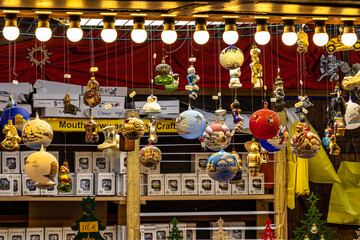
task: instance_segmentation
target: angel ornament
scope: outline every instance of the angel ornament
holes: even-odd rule
[[[156,121],[153,115],[149,123],[149,135],[148,142],[153,143],[157,143],[158,139],[156,127]]]
[[[193,99],[194,101],[197,97],[197,93],[199,89],[199,88],[196,83],[200,80],[200,79],[199,75],[195,75],[195,69],[193,64],[196,60],[196,58],[192,57],[188,59],[191,64],[190,66],[187,70],[188,76],[187,74],[188,85],[184,88],[187,90],[189,90],[189,98]]]
[[[260,49],[257,48],[256,45],[253,45],[251,51],[250,49],[250,54],[252,59],[252,63],[250,64],[251,72],[251,80],[254,88],[262,88],[263,86],[263,67],[260,62],[259,59]]]

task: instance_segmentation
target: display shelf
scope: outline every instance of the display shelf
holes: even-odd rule
[[[265,194],[263,195],[212,195],[208,195],[210,196],[204,195],[184,196],[144,196],[140,197],[141,200],[146,201],[181,201],[202,200],[274,200],[274,195],[272,194]]]

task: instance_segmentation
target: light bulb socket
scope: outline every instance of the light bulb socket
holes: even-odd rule
[[[326,30],[326,28],[325,21],[315,21],[315,34],[326,33],[327,33]]]
[[[267,32],[268,31],[267,27],[267,23],[266,19],[257,19],[256,22],[257,26],[256,27],[256,32],[265,32],[263,31]]]
[[[39,15],[38,18],[38,28],[50,28],[49,22],[50,20],[49,15]]]
[[[163,31],[175,31],[175,22],[174,18],[164,18],[164,24]]]
[[[225,22],[225,32],[228,31],[236,31],[236,20],[234,19],[226,19]]]
[[[136,30],[145,30],[145,24],[144,26],[145,21],[143,17],[134,17],[134,22],[133,20],[134,24],[133,29]]]
[[[71,15],[70,18],[69,28],[81,28],[80,21],[81,23],[81,19],[79,15]]]
[[[104,23],[103,28],[104,29],[115,29],[114,22],[115,21],[113,16],[104,16],[103,23]]]
[[[207,31],[206,22],[205,18],[197,18],[195,21],[195,31]]]
[[[284,23],[284,33],[288,33],[295,32],[295,25],[293,20],[285,20]]]
[[[352,21],[344,21],[344,27],[343,34],[351,33],[355,33],[354,26],[354,22]]]
[[[5,27],[17,27],[17,19],[16,14],[9,13],[7,14],[6,15]]]

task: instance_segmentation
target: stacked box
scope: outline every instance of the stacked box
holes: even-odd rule
[[[169,235],[169,224],[156,224],[155,227],[155,232],[156,240],[167,240],[167,238]]]
[[[92,173],[92,162],[93,164],[92,156],[93,158],[92,152],[75,152],[75,172],[78,173]]]
[[[46,227],[45,230],[45,240],[61,240],[63,235],[62,228],[63,227]]]
[[[114,160],[114,165],[111,170],[116,173],[125,174],[127,173],[127,153],[125,152],[121,152],[120,155],[120,157]]]
[[[247,159],[247,155],[249,154],[242,154],[241,158],[242,160],[242,170],[243,174],[249,173]]]
[[[262,173],[258,173],[260,174],[256,177],[249,176],[249,194],[263,194],[265,193],[264,186],[264,174]]]
[[[78,173],[77,176],[77,181],[76,187],[77,191],[77,195],[93,195],[94,193],[94,186],[93,177],[93,173]]]
[[[183,236],[183,240],[186,240],[185,235],[186,237],[186,223],[179,223],[177,226],[180,232],[180,235]],[[171,230],[172,226],[170,223],[170,228]]]
[[[14,188],[13,181],[13,175],[15,174],[0,174],[0,196],[13,196],[13,186]]]
[[[21,173],[26,173],[25,170],[25,162],[26,160],[31,154],[37,152],[35,151],[21,151],[20,154],[20,161]]]
[[[95,176],[95,195],[115,195],[115,174],[113,173],[96,173]]]
[[[70,228],[72,227],[63,227],[63,235],[62,239],[65,240],[72,240],[76,237],[77,233],[77,231],[74,231]]]
[[[13,240],[25,240],[26,233],[26,229],[24,228],[9,228],[8,231],[8,239]]]
[[[0,229],[0,240],[7,240],[8,238],[8,229]]]
[[[26,173],[24,174],[22,174],[22,191],[23,195],[40,195],[40,189],[34,186],[35,182],[30,179],[27,175]]]
[[[245,239],[245,230],[243,229],[230,229],[232,230],[227,230],[227,233],[231,240],[241,240]],[[234,228],[245,227],[245,222],[241,221],[232,221],[224,223],[231,228]]]
[[[231,184],[230,186],[229,182],[221,182],[215,181],[215,194],[218,195],[231,195]]]
[[[77,195],[77,174],[75,173],[69,173],[68,175],[72,182],[72,188],[70,192],[60,192],[59,190],[58,194],[61,195],[72,196]]]
[[[13,180],[13,196],[21,196],[22,194],[22,175],[20,174],[12,174]]]
[[[141,238],[139,239],[144,240],[157,240],[155,233],[155,231],[156,227],[152,225],[150,225],[144,224],[146,225],[141,225],[140,228]]]
[[[126,240],[127,238],[127,226],[125,225],[117,225],[117,240]]]
[[[48,151],[48,153],[52,154],[58,161],[59,158],[59,151]]]
[[[150,168],[146,167],[143,167],[143,170],[144,174],[160,174],[160,169],[161,161],[159,164],[155,166]]]
[[[248,191],[249,185],[249,178],[248,180],[249,175],[244,173],[242,175],[242,180],[241,178],[240,183],[235,184],[231,184],[232,191],[232,195],[246,195],[250,192]]]
[[[110,166],[109,159],[104,156],[103,157],[103,152],[93,152],[93,172],[96,173],[108,173],[110,168]]]
[[[199,154],[192,155],[192,172],[199,173],[199,174],[204,173],[206,173],[206,164],[208,159],[211,155],[212,154],[204,153],[197,153]]]
[[[210,178],[208,174],[200,174],[198,175],[199,191],[199,195],[214,195],[215,193],[215,181],[211,178]]]
[[[164,195],[164,174],[151,174],[153,175],[148,175],[148,195]]]
[[[182,178],[181,182],[182,190],[182,195],[198,195],[198,189],[197,174],[181,174],[181,178]]]
[[[116,237],[116,226],[106,226],[106,229],[102,231],[100,231],[100,233],[105,240],[114,240],[118,239]]]
[[[186,240],[196,240],[196,223],[186,223]]]
[[[165,174],[165,195],[181,195],[181,174]]]
[[[58,186],[58,178],[57,175],[54,179],[54,181],[56,184],[50,188],[48,189],[41,189],[40,191],[41,195],[46,195],[53,196],[58,195],[57,184]]]
[[[27,228],[26,231],[26,240],[44,240],[44,228]]]
[[[144,174],[140,174],[140,195],[143,196],[147,193],[147,179],[148,178],[144,177]]]
[[[119,196],[126,196],[127,192],[127,174],[116,174],[116,195]]]
[[[20,158],[19,151],[10,152],[4,151],[2,153],[2,172],[5,173],[20,173]]]

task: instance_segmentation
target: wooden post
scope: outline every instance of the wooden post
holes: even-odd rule
[[[267,201],[261,200],[257,200],[256,203],[256,211],[269,211],[269,205]],[[263,214],[265,215],[256,215],[256,225],[259,226],[264,226],[266,219],[270,216]],[[257,230],[257,239],[259,239],[263,232],[263,230]]]
[[[282,150],[275,153],[275,171],[274,175],[275,175],[274,179],[275,185],[274,183],[275,201],[274,205],[275,215],[275,234],[278,240],[283,240],[287,239],[287,207],[286,198],[287,200],[286,191],[286,148]],[[286,126],[286,115],[285,110],[281,112],[277,112],[283,125]]]
[[[127,240],[140,240],[140,165],[138,155],[140,148],[140,140],[135,140],[135,150],[131,152],[128,152],[127,159],[127,212],[126,216],[127,224]],[[127,117],[130,117],[133,111],[127,111]],[[135,117],[139,117],[139,112],[135,110]]]

